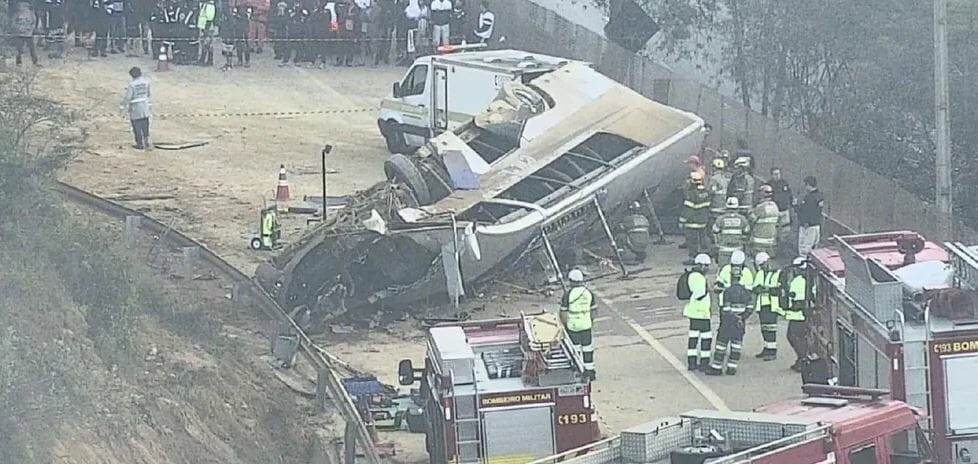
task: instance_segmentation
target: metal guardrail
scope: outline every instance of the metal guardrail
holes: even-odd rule
[[[526,464],[555,464],[572,458],[574,463],[585,464],[601,464],[614,462],[620,455],[620,436],[614,436],[590,444],[554,455],[532,461]]]
[[[268,317],[277,322],[289,325],[299,338],[301,351],[306,359],[315,366],[317,373],[317,398],[320,408],[324,407],[327,396],[327,391],[346,422],[355,424],[356,437],[361,444],[367,461],[371,464],[380,464],[382,460],[374,447],[372,438],[352,399],[347,393],[340,380],[329,356],[324,355],[325,351],[315,345],[305,332],[300,327],[257,282],[247,276],[225,260],[198,242],[158,221],[143,214],[65,183],[57,181],[54,189],[70,201],[96,209],[117,219],[124,220],[128,217],[141,217],[141,228],[154,233],[174,246],[185,247],[196,247],[201,250],[200,257],[210,266],[233,281],[236,290],[242,290],[249,293],[253,301]]]
[[[808,430],[774,441],[757,446],[744,451],[719,458],[710,462],[713,464],[745,464],[753,462],[753,460],[767,455],[814,441],[823,439],[828,436],[831,426],[827,424]]]

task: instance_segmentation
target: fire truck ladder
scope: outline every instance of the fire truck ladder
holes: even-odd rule
[[[932,432],[932,421],[930,400],[931,396],[930,367],[928,347],[932,338],[929,309],[925,309],[924,318],[924,340],[907,340],[904,336],[905,318],[902,310],[895,310],[894,315],[898,325],[899,337],[903,342],[903,351],[905,394],[907,403],[927,411],[926,415],[921,421],[921,427],[928,433]]]
[[[477,381],[472,381],[473,391],[471,396],[467,395],[461,396],[456,394],[453,380],[451,395],[453,408],[455,412],[456,460],[457,464],[481,464],[482,442],[482,432],[480,425],[480,416],[478,386]],[[475,379],[474,371],[472,379]]]

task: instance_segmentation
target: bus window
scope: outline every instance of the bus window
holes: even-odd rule
[[[849,460],[850,464],[877,464],[876,453],[876,448],[875,444],[870,444],[849,452]]]

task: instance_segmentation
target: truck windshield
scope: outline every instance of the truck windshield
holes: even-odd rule
[[[895,464],[918,464],[929,462],[931,457],[929,442],[925,433],[919,426],[913,429],[904,430],[893,434],[888,438],[889,443],[890,463]]]

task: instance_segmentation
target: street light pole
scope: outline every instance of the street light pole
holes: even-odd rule
[[[321,178],[322,182],[322,199],[323,203],[322,210],[322,221],[327,221],[327,182],[326,178],[327,174],[327,169],[326,158],[333,148],[332,145],[326,144],[321,152],[322,168],[322,174]]]
[[[951,160],[949,121],[948,58],[947,33],[947,0],[934,0],[935,96],[936,142],[936,203],[939,211],[943,216],[941,222],[942,233],[947,235],[942,239],[951,240],[951,219],[953,211],[951,170],[950,168]]]

